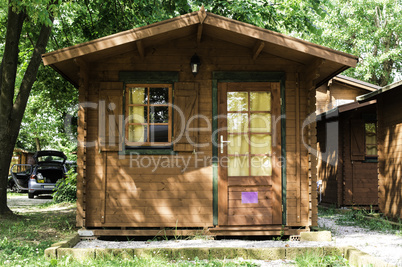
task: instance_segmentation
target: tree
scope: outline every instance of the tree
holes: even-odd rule
[[[384,86],[393,82],[398,74],[401,75],[402,67],[402,23],[400,23],[400,17],[402,13],[402,2],[399,0],[369,0],[365,1],[357,0],[332,0],[325,3],[323,7],[327,13],[326,18],[314,17],[315,25],[322,30],[322,35],[301,35],[302,37],[319,44],[359,56],[359,63],[356,68],[344,72],[349,76],[375,84],[380,86]]]
[[[7,206],[7,178],[11,159],[30,92],[35,80],[41,61],[41,56],[46,50],[46,46],[48,42],[51,30],[53,13],[57,10],[57,5],[52,1],[48,0],[36,1],[36,5],[28,1],[17,1],[9,0],[8,5],[7,22],[5,42],[0,68],[0,126],[0,146],[3,150],[0,154],[0,214],[11,213],[10,209]],[[21,56],[19,46],[29,45],[30,42],[31,47],[29,55]],[[17,73],[23,73],[21,80],[17,80]],[[25,38],[21,38],[23,34]],[[4,0],[2,4],[4,7]]]

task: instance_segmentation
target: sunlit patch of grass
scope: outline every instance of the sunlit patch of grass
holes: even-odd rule
[[[350,266],[347,261],[347,260],[340,256],[336,255],[325,255],[322,253],[315,251],[310,251],[308,252],[307,252],[297,256],[295,260],[296,266],[301,266],[306,267],[304,266],[319,267],[324,267],[331,266],[335,267],[346,266]]]

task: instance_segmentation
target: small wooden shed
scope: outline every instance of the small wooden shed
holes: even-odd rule
[[[378,139],[378,181],[379,185],[378,190],[378,199],[380,211],[387,216],[398,218],[402,218],[402,155],[402,109],[401,105],[402,101],[402,81],[400,81],[384,87],[376,91],[358,97],[357,100],[363,104],[372,101],[377,101]]]
[[[351,206],[357,206],[363,208],[370,208],[377,209],[378,203],[378,189],[377,166],[378,159],[376,137],[376,100],[361,104],[357,102],[342,105],[317,116],[317,139],[319,151],[321,152],[318,163],[318,180],[322,182],[318,189],[318,198],[320,203],[334,205],[338,207]]]
[[[342,105],[351,103],[356,101],[356,97],[372,92],[381,88],[381,87],[356,79],[348,77],[344,75],[339,74],[330,80],[326,83],[317,88],[316,93],[316,111],[317,115],[325,112]]]
[[[44,64],[54,68],[79,89],[78,162],[77,225],[90,230],[96,235],[124,235],[189,234],[201,230],[217,235],[290,235],[306,231],[317,223],[316,160],[308,148],[316,147],[315,120],[310,118],[304,125],[305,119],[315,112],[315,89],[344,70],[357,64],[357,57],[207,12],[200,11],[48,53],[42,56]]]
[[[319,87],[316,94],[317,104],[317,140],[320,153],[318,164],[318,179],[321,183],[318,188],[319,200],[322,204],[330,204],[338,207],[349,206],[355,206],[377,208],[378,203],[377,194],[378,189],[377,168],[376,132],[376,108],[375,101],[362,104],[356,102],[357,96],[378,90],[381,87],[342,75],[337,75],[326,84]]]

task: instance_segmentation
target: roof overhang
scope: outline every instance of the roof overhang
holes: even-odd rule
[[[78,83],[78,61],[89,63],[134,50],[143,56],[145,48],[165,41],[195,35],[198,43],[204,35],[250,48],[253,58],[262,53],[266,53],[286,59],[307,67],[312,65],[318,60],[322,60],[319,69],[318,77],[315,82],[318,86],[350,67],[355,67],[358,61],[358,57],[325,47],[248,24],[207,12],[202,7],[201,10],[149,25],[122,32],[48,53],[42,56],[44,64],[52,67],[77,87]]]
[[[317,115],[316,119],[317,121],[322,120],[325,118],[337,118],[341,114],[348,111],[355,110],[372,105],[376,104],[378,102],[375,100],[371,100],[363,103],[355,102],[354,102],[342,105]]]
[[[402,79],[401,81],[393,83],[389,85],[383,87],[377,90],[364,95],[359,96],[355,99],[359,102],[365,102],[369,101],[378,97],[379,95],[391,90],[398,88],[402,88]]]
[[[342,75],[338,75],[334,77],[333,80],[352,86],[366,90],[372,92],[377,90],[381,88],[380,86],[375,85],[359,80]]]

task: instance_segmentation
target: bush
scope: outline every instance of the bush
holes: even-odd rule
[[[71,169],[66,173],[66,178],[58,180],[56,184],[57,192],[56,190],[53,194],[53,201],[57,203],[66,202],[75,202],[77,199],[76,193],[77,191],[77,173],[72,169]]]

